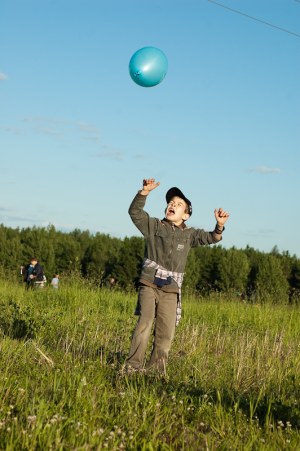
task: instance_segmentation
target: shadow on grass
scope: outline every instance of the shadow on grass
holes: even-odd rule
[[[214,404],[221,404],[226,410],[231,411],[237,408],[243,412],[248,418],[252,420],[256,418],[262,426],[271,422],[279,423],[289,425],[296,429],[300,429],[300,390],[296,384],[290,385],[293,395],[290,400],[285,401],[274,398],[273,394],[261,396],[259,393],[243,394],[224,389],[221,392],[216,389],[211,392],[208,397],[204,390],[184,383],[177,386],[177,391],[188,396],[195,401],[200,401],[210,402]],[[174,389],[174,384],[171,384],[171,389]],[[292,383],[292,381],[287,381],[287,383]]]
[[[36,319],[34,317],[30,307],[26,306],[21,306],[19,303],[12,299],[5,301],[0,300],[0,329],[3,334],[8,337],[14,339],[23,340],[33,338],[35,337],[38,326]]]
[[[287,384],[291,389],[292,396],[287,400],[276,399],[272,393],[263,396],[259,393],[251,393],[243,394],[226,389],[221,390],[215,389],[208,394],[203,388],[195,386],[195,382],[179,382],[168,377],[155,372],[151,373],[146,373],[132,375],[126,378],[126,385],[131,385],[137,390],[146,390],[154,387],[158,397],[165,395],[187,398],[187,402],[189,402],[195,406],[199,406],[204,404],[221,405],[223,409],[234,414],[237,410],[243,413],[250,420],[256,420],[262,426],[273,424],[284,424],[284,427],[291,427],[294,429],[300,429],[300,389],[296,383],[296,377],[291,377]],[[125,359],[124,354],[120,352],[109,353],[107,362],[112,364],[118,369]],[[117,369],[110,375],[113,385],[117,386],[120,382],[120,374]]]

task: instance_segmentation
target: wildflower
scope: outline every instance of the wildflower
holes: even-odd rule
[[[31,424],[35,424],[35,423],[37,419],[36,415],[29,415],[27,418],[28,422]]]

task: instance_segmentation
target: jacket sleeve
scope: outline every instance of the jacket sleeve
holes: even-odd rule
[[[194,229],[194,231],[191,237],[191,247],[196,247],[204,245],[208,245],[215,244],[221,241],[222,237],[219,239],[217,239],[214,233],[215,232],[208,232],[202,229]]]
[[[43,267],[39,264],[37,264],[35,268],[34,275],[36,276],[36,280],[38,281],[42,281],[43,279],[44,274]]]
[[[128,211],[132,221],[144,236],[148,236],[155,223],[155,219],[150,217],[148,213],[144,211],[144,207],[146,202],[146,196],[137,193],[132,202],[130,206]]]

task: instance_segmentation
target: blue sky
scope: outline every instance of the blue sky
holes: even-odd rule
[[[299,225],[300,221],[299,195],[300,149],[300,1],[293,0],[220,0],[220,4],[205,0],[2,0],[0,7],[0,183],[1,189],[0,222],[11,227],[45,227],[51,224],[67,232],[76,228],[109,234],[121,238],[138,234],[127,213],[129,205],[144,178],[153,177],[162,183],[147,199],[147,210],[152,216],[163,217],[166,190],[177,185],[193,203],[193,213],[189,225],[211,230],[214,226],[214,208],[222,207],[231,213],[222,244],[225,248],[248,246],[268,253],[276,245],[280,252],[287,251],[300,257]],[[129,76],[128,66],[132,53],[145,46],[159,47],[168,57],[168,72],[163,82],[154,88],[143,88],[134,83]]]

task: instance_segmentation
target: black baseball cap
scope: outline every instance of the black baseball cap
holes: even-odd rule
[[[176,187],[173,187],[169,189],[166,194],[166,199],[167,203],[169,203],[173,197],[178,197],[184,200],[188,206],[188,212],[191,217],[192,213],[192,205],[190,200],[186,198],[180,189]]]

